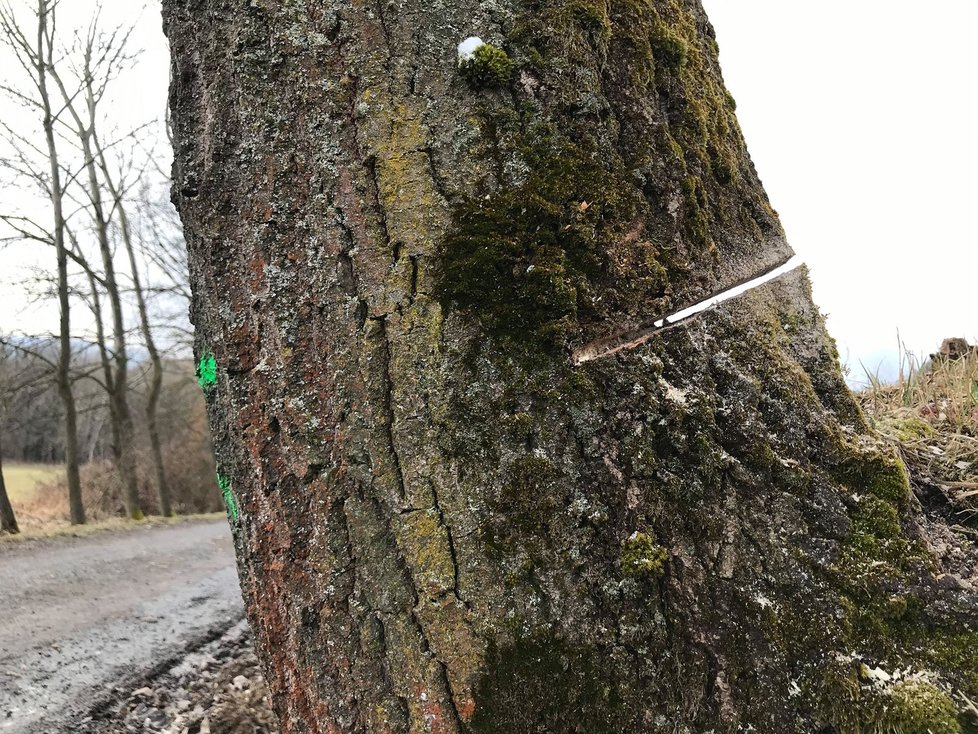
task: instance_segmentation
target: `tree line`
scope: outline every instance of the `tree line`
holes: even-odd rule
[[[199,395],[187,391],[194,386],[186,316],[189,293],[184,246],[178,220],[168,198],[168,138],[164,123],[154,119],[129,124],[113,94],[120,79],[140,62],[131,26],[104,23],[98,4],[83,27],[63,23],[60,0],[25,0],[0,3],[0,44],[10,73],[0,86],[8,112],[0,122],[0,175],[13,195],[0,208],[0,244],[30,249],[44,263],[32,271],[26,286],[33,299],[57,303],[58,328],[49,334],[9,328],[0,333],[0,458],[63,462],[71,524],[87,522],[82,465],[109,461],[124,515],[138,520],[151,511],[167,517],[174,513],[174,487],[165,455],[175,436],[210,451]],[[16,531],[17,524],[0,478],[0,511],[4,530]],[[144,497],[147,484],[153,486],[153,501]]]

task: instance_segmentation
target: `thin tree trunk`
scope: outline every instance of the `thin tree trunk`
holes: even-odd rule
[[[978,695],[978,638],[978,599],[969,584],[950,581],[934,548],[961,542],[961,575],[975,572],[959,535],[920,514],[900,461],[873,436],[847,388],[802,269],[663,330],[662,318],[786,261],[792,254],[750,161],[720,74],[713,32],[698,0],[382,3],[164,0],[164,19],[172,53],[171,104],[175,144],[174,197],[184,222],[190,259],[196,346],[248,612],[283,733],[565,734],[578,733],[957,731],[958,694]],[[476,33],[490,43],[460,61],[456,45]],[[895,670],[929,671],[910,680]]]
[[[8,496],[3,474],[3,455],[2,446],[0,446],[0,532],[15,534],[20,532],[16,517]]]
[[[137,304],[142,336],[150,359],[152,372],[145,412],[157,487],[160,512],[163,517],[173,516],[170,489],[164,464],[157,418],[158,407],[163,381],[163,365],[152,331],[146,299],[139,272],[126,204],[124,200],[124,193],[113,178],[103,148],[95,135],[95,146],[98,151],[99,164],[107,187],[113,198],[114,206],[120,224],[121,236],[128,258]]]
[[[122,466],[124,459],[122,454],[123,440],[123,430],[116,400],[116,379],[113,367],[113,361],[107,345],[98,279],[92,269],[85,264],[84,268],[89,284],[92,301],[92,313],[95,326],[96,344],[98,351],[104,386],[108,402],[110,425],[112,440],[111,448],[113,461],[117,467]],[[128,513],[129,504],[126,497],[123,498]]]
[[[142,519],[143,513],[140,506],[133,422],[128,400],[129,386],[129,364],[123,311],[108,234],[108,221],[105,216],[90,140],[87,136],[82,138],[82,146],[86,158],[89,177],[89,187],[104,273],[103,277],[110,306],[112,329],[113,390],[110,396],[113,405],[117,428],[117,465],[124,489],[127,515],[132,519]]]
[[[128,400],[129,366],[124,316],[109,234],[109,219],[106,214],[93,139],[95,129],[97,102],[93,88],[92,49],[93,38],[89,37],[85,52],[84,68],[85,76],[84,99],[88,112],[87,119],[83,119],[59,75],[52,68],[52,75],[57,82],[65,101],[65,108],[71,115],[75,124],[75,132],[84,157],[84,165],[87,176],[87,194],[103,268],[101,283],[105,288],[110,307],[112,330],[113,387],[110,397],[114,411],[116,434],[116,464],[123,487],[127,517],[138,520],[144,516],[140,506],[134,428]]]
[[[153,364],[150,393],[147,399],[146,411],[147,423],[158,492],[160,512],[162,516],[167,517],[173,516],[171,493],[166,473],[162,450],[162,446],[157,419],[157,410],[162,384],[162,364],[157,355],[156,360]]]
[[[57,259],[57,281],[59,309],[59,334],[60,350],[57,374],[58,389],[64,408],[65,459],[70,518],[71,524],[84,524],[86,520],[82,497],[79,464],[77,413],[71,382],[71,351],[70,306],[68,275],[68,255],[65,240],[65,220],[63,212],[63,192],[58,152],[54,132],[54,120],[47,82],[48,75],[53,59],[53,52],[48,35],[49,7],[49,0],[38,0],[37,10],[38,18],[36,55],[37,61],[36,71],[39,96],[44,112],[43,126],[50,170],[50,193],[53,210],[53,235]]]

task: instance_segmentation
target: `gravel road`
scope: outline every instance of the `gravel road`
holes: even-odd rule
[[[74,729],[71,722],[106,704],[134,681],[162,669],[193,648],[219,635],[244,617],[227,522],[219,521],[141,527],[119,532],[28,542],[0,543],[0,734],[50,734]]]

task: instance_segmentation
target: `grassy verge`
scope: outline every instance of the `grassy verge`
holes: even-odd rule
[[[42,540],[60,537],[84,537],[98,534],[123,531],[130,529],[183,524],[184,523],[222,520],[226,517],[222,511],[213,513],[178,516],[167,518],[153,516],[141,521],[132,521],[121,518],[117,518],[81,525],[73,526],[65,523],[61,523],[29,528],[16,535],[0,534],[0,545],[35,540]]]
[[[11,501],[16,506],[20,503],[24,503],[34,498],[37,489],[40,485],[61,480],[64,474],[64,468],[59,465],[8,463],[4,462],[3,473],[6,488]]]
[[[857,394],[865,412],[879,432],[899,448],[916,483],[923,483],[940,492],[952,508],[956,520],[973,522],[978,520],[978,347],[973,347],[966,354],[955,359],[937,357],[925,363],[910,354],[904,354],[898,380],[892,385],[872,379],[868,388]]]

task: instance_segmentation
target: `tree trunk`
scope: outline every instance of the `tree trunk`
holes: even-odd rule
[[[802,268],[670,328],[656,328],[661,317],[782,263],[792,255],[747,154],[719,69],[713,32],[697,0],[574,0],[375,3],[165,0],[164,16],[173,56],[174,199],[186,224],[197,348],[247,606],[283,732],[507,732],[957,731],[958,694],[978,695],[978,598],[934,550],[962,541],[921,514],[900,461],[876,441],[848,391]],[[455,46],[476,33],[488,42],[460,64]],[[897,682],[894,669],[931,672]]]
[[[170,489],[163,458],[157,418],[159,401],[163,382],[163,366],[150,323],[148,307],[139,272],[124,194],[112,177],[103,146],[98,142],[100,168],[113,199],[119,220],[122,239],[126,252],[132,276],[133,287],[137,303],[140,327],[151,365],[150,389],[145,408],[145,412],[157,487],[160,513],[164,518],[173,516]]]
[[[154,364],[151,388],[151,393],[147,400],[146,413],[151,450],[156,479],[160,513],[164,517],[172,517],[174,513],[172,507],[171,493],[164,462],[157,418],[157,408],[162,382],[161,365]]]
[[[58,382],[59,391],[64,407],[65,462],[69,504],[69,517],[71,525],[81,525],[86,523],[86,516],[82,497],[80,473],[80,456],[77,437],[78,433],[77,420],[77,411],[70,381],[64,379],[65,366],[62,364],[59,369]],[[60,353],[65,354],[70,347],[66,347],[63,339]]]
[[[43,126],[50,173],[49,191],[52,204],[53,233],[57,262],[57,286],[59,306],[59,339],[60,349],[57,373],[57,383],[64,410],[64,446],[70,522],[74,525],[84,524],[86,520],[82,497],[79,466],[80,456],[78,444],[77,413],[71,378],[70,298],[68,276],[68,252],[65,240],[65,219],[63,211],[63,188],[61,180],[61,169],[54,130],[54,119],[47,80],[54,56],[49,23],[55,11],[48,0],[37,0],[36,75],[38,94],[43,112]]]
[[[104,212],[100,185],[89,134],[79,129],[79,136],[85,157],[89,184],[89,195],[104,270],[103,279],[110,307],[113,343],[111,358],[113,365],[112,391],[109,396],[112,405],[115,433],[115,450],[116,464],[123,487],[126,513],[130,519],[139,520],[144,516],[140,506],[134,428],[129,402],[129,365],[126,333],[120,293],[115,272],[114,257],[108,236],[109,222]]]
[[[75,127],[74,131],[83,156],[87,183],[86,193],[103,268],[100,283],[105,289],[110,308],[112,331],[112,380],[109,398],[112,405],[115,445],[114,450],[117,470],[122,483],[127,517],[140,521],[144,516],[140,505],[134,427],[129,402],[129,366],[125,320],[115,266],[113,249],[109,239],[110,218],[105,208],[97,155],[101,153],[96,140],[97,109],[104,90],[96,90],[96,72],[110,73],[114,63],[119,57],[119,50],[114,50],[111,57],[106,57],[106,51],[95,47],[100,42],[97,35],[89,34],[84,49],[84,100],[86,116],[79,112],[77,97],[69,92],[53,63],[48,71],[57,84],[64,100],[64,111],[71,115]]]
[[[85,271],[91,294],[91,309],[95,327],[95,341],[98,351],[102,375],[102,385],[107,396],[112,439],[111,448],[113,460],[121,479],[124,476],[120,467],[125,466],[125,459],[122,453],[123,447],[122,428],[116,396],[115,373],[113,369],[113,360],[106,339],[103,311],[99,283],[94,270],[86,266]],[[131,504],[127,498],[128,492],[127,483],[123,481],[123,504],[128,515]]]
[[[8,496],[3,474],[3,456],[2,447],[0,447],[0,533],[18,534],[20,532],[16,517]]]

